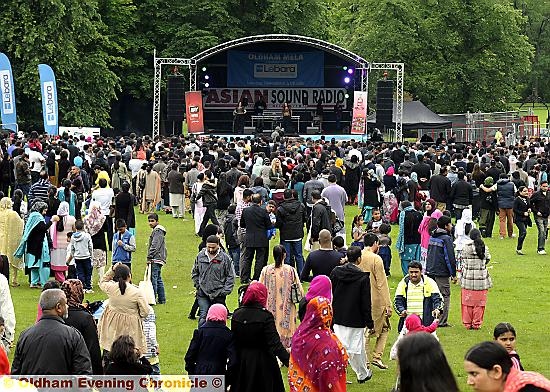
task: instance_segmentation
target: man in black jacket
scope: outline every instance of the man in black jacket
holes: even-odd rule
[[[208,169],[204,174],[205,181],[202,186],[196,198],[196,200],[202,199],[203,205],[206,209],[203,219],[201,223],[198,235],[202,237],[205,228],[210,219],[214,225],[221,226],[215,214],[218,199],[217,196],[217,186],[211,172]]]
[[[418,183],[422,189],[427,189],[427,185],[429,180],[431,176],[431,169],[429,165],[424,161],[424,155],[420,154],[417,158],[419,162],[412,166],[411,172],[417,173],[418,179]]]
[[[359,383],[363,383],[372,377],[372,371],[368,368],[364,340],[364,328],[374,329],[374,323],[372,317],[369,273],[361,270],[358,266],[361,262],[361,248],[352,245],[347,252],[348,263],[334,268],[330,276],[333,292],[334,331],[348,352],[350,365],[357,375]]]
[[[451,183],[447,175],[447,166],[442,166],[439,174],[432,177],[429,182],[430,198],[436,201],[436,208],[443,212],[443,211],[447,209],[447,204],[451,191]]]
[[[250,282],[250,277],[253,257],[256,256],[254,271],[253,280],[258,280],[262,269],[267,263],[267,255],[269,244],[269,240],[267,234],[267,230],[273,227],[268,213],[265,209],[261,207],[262,200],[259,194],[252,195],[252,205],[243,210],[240,220],[240,227],[246,229],[244,240],[244,250],[241,268],[241,283],[246,284]]]
[[[325,229],[332,233],[332,230],[329,213],[327,207],[327,203],[323,200],[319,191],[316,190],[312,192],[312,200],[313,204],[311,221],[310,236],[310,242],[312,246],[312,250],[316,250],[320,248],[319,241],[319,234],[321,230]]]
[[[12,374],[17,375],[92,375],[92,366],[89,352],[81,334],[78,330],[65,324],[65,320],[68,316],[68,308],[65,293],[59,289],[50,289],[42,292],[39,301],[43,314],[40,320],[33,326],[22,332],[16,347],[12,368]]]
[[[286,248],[286,255],[285,264],[291,264],[291,256],[296,260],[296,268],[299,275],[303,267],[304,260],[302,250],[302,241],[304,234],[303,228],[306,221],[306,216],[305,207],[300,201],[293,197],[291,189],[285,189],[284,194],[284,199],[279,206],[276,212],[276,227],[280,229],[280,243]]]
[[[550,214],[550,195],[548,191],[549,186],[547,181],[541,181],[540,190],[534,193],[531,197],[531,207],[534,215],[535,221],[538,231],[538,240],[537,253],[540,255],[546,255],[545,244],[548,227],[548,218]]]
[[[462,215],[462,211],[469,208],[472,204],[473,200],[473,190],[472,186],[469,182],[465,181],[465,172],[462,170],[458,170],[458,179],[453,185],[451,189],[451,198],[455,214],[457,220],[461,219]]]

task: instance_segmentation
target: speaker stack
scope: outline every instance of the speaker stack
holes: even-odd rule
[[[393,128],[393,100],[394,80],[379,80],[377,83],[376,106],[376,127],[380,129],[389,128]]]
[[[167,121],[181,122],[184,120],[186,111],[185,102],[185,81],[183,76],[172,75],[168,76],[167,91]]]

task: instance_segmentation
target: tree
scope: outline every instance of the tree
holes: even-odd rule
[[[110,54],[111,43],[104,34],[105,26],[98,12],[98,5],[96,1],[63,0],[39,0],[31,2],[22,0],[9,0],[0,3],[0,46],[11,60],[14,71],[20,123],[24,128],[42,129],[39,79],[37,68],[38,63],[49,64],[56,74],[60,115],[60,122],[67,125],[108,126],[110,100],[114,97],[120,80],[110,67],[121,58]]]
[[[333,4],[338,28],[331,28],[331,35],[339,42],[374,62],[405,62],[405,89],[434,109],[440,112],[488,111],[506,109],[509,102],[516,102],[521,91],[520,78],[530,71],[533,48],[523,30],[525,18],[506,1],[496,0],[425,0],[421,1],[395,0],[367,0],[360,7],[341,0],[336,0]]]

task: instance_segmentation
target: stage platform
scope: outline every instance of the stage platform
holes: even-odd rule
[[[321,134],[296,134],[290,135],[287,137],[297,138],[295,137],[306,139],[315,140],[319,140],[324,135],[325,140],[329,141],[333,138],[337,141],[348,141],[352,140],[359,141],[368,141],[370,137],[369,135],[362,135],[340,134],[336,134],[325,133]],[[240,138],[255,138],[257,135],[249,135],[245,134],[241,135],[236,135],[233,133],[215,133],[206,133],[201,135],[202,137],[207,136],[215,138],[232,138],[237,136]],[[270,136],[266,132],[265,135]]]

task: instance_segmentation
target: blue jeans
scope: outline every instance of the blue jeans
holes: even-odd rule
[[[535,222],[537,227],[538,233],[538,243],[537,250],[540,251],[545,249],[545,245],[546,237],[548,226],[548,218],[544,218],[540,217],[536,216],[538,217],[535,217]]]
[[[225,305],[225,301],[226,297],[224,296],[219,296],[211,300],[207,295],[203,293],[200,287],[197,291],[197,300],[199,308],[199,315],[198,326],[201,327],[206,321],[207,314],[209,309],[211,305],[218,303]]]
[[[237,248],[229,248],[228,251],[229,255],[231,258],[233,262],[235,275],[240,277],[240,247],[235,247]]]
[[[154,292],[157,299],[157,303],[162,304],[166,303],[164,284],[161,276],[161,272],[162,264],[156,263],[151,263],[151,279]]]
[[[285,240],[281,241],[281,245],[283,245],[286,251],[286,255],[285,264],[292,265],[290,260],[291,256],[294,256],[296,263],[296,269],[299,275],[303,268],[304,262],[302,246],[302,241],[301,239],[297,241],[287,241]]]
[[[28,196],[30,189],[31,184],[16,184],[16,189],[20,189],[22,191],[25,196]]]
[[[86,259],[75,259],[76,268],[77,272],[77,277],[82,283],[85,290],[91,290],[91,279],[93,270],[92,266],[91,257]]]

